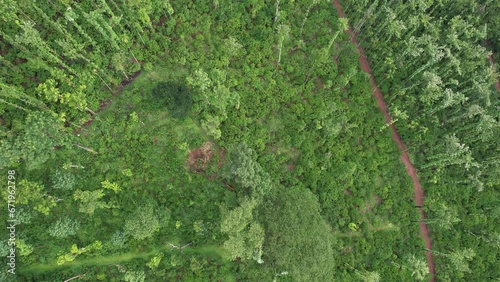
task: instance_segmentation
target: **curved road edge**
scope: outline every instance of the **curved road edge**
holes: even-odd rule
[[[363,71],[370,75],[370,82],[373,89],[373,94],[378,104],[378,106],[385,118],[387,124],[389,124],[392,132],[392,137],[402,152],[401,159],[405,166],[407,173],[412,179],[414,186],[415,201],[421,216],[420,224],[421,235],[425,242],[426,248],[427,249],[426,254],[428,262],[429,271],[431,275],[431,282],[435,282],[435,266],[432,253],[431,242],[427,225],[424,220],[425,218],[425,214],[422,208],[424,203],[423,199],[424,197],[424,191],[422,188],[417,176],[416,171],[407,153],[403,142],[397,132],[395,125],[391,122],[391,118],[388,111],[388,108],[383,98],[382,91],[378,88],[364,52],[358,44],[351,28],[349,28],[346,32],[351,36],[351,41],[356,47],[359,57],[359,61]],[[346,17],[338,0],[333,0],[333,3],[340,18],[344,18]]]

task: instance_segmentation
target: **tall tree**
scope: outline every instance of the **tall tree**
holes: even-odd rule
[[[320,208],[317,197],[309,190],[297,187],[289,188],[279,187],[265,197],[259,214],[261,214],[260,220],[263,224],[266,234],[263,250],[265,255],[264,259],[269,267],[276,271],[286,270],[294,281],[333,281],[335,265],[333,254],[332,242],[333,238],[328,225],[323,219],[320,213]]]

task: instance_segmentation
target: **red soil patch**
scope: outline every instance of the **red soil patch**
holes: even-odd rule
[[[190,151],[188,157],[187,162],[192,171],[199,172],[205,172],[211,159],[212,159],[214,155],[214,151],[212,147],[212,142],[205,142],[199,147],[195,149]]]
[[[355,35],[350,27],[347,32],[351,37],[351,42],[356,46],[359,57],[359,61],[363,71],[370,75],[370,80],[374,96],[377,101],[379,108],[385,117],[386,123],[391,124],[390,126],[392,133],[392,137],[402,152],[401,159],[405,165],[406,170],[408,174],[413,180],[414,186],[415,201],[419,210],[421,216],[420,225],[421,235],[425,242],[427,250],[426,254],[428,262],[429,271],[432,275],[430,281],[435,282],[435,267],[431,251],[431,242],[427,225],[424,223],[425,215],[422,208],[423,204],[424,192],[418,179],[415,168],[411,162],[404,145],[400,137],[397,132],[396,127],[391,123],[391,119],[381,91],[377,88],[376,83],[363,50],[359,46],[356,41]],[[339,17],[345,18],[345,15],[342,10],[339,0],[333,0],[333,3],[338,13]]]

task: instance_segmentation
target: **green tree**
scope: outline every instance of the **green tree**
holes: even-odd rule
[[[356,275],[364,282],[379,282],[380,280],[380,274],[377,272],[372,272],[364,270],[365,271],[360,271],[356,270]]]
[[[91,191],[83,191],[79,189],[74,192],[73,196],[76,201],[80,201],[79,211],[91,215],[93,215],[96,209],[105,208],[109,208],[110,205],[103,201],[98,201],[105,195],[102,189]]]
[[[49,214],[51,208],[55,206],[57,201],[55,198],[47,194],[45,190],[44,185],[38,182],[34,182],[23,179],[17,183],[16,195],[16,199],[19,204],[23,204],[25,205],[30,204],[33,208],[35,210],[45,215]]]
[[[288,38],[290,31],[290,26],[283,24],[279,24],[276,29],[276,31],[278,38],[278,57],[276,65],[276,68],[278,68],[281,60],[282,50],[283,46],[283,42]]]
[[[207,134],[216,140],[220,138],[221,136],[221,130],[219,129],[220,123],[220,121],[218,116],[209,116],[204,120],[202,121],[201,125],[202,129],[206,131]]]
[[[418,281],[422,281],[426,280],[429,276],[429,268],[426,261],[416,258],[414,254],[408,258],[407,263],[408,267],[407,267],[411,272],[411,276]]]
[[[38,112],[29,113],[22,131],[9,135],[7,139],[2,140],[0,147],[0,153],[3,157],[0,161],[0,168],[13,165],[22,160],[28,169],[33,169],[38,168],[50,158],[54,156],[56,147],[62,147],[69,146],[72,137],[66,133],[62,123],[55,117],[45,112]]]
[[[264,239],[264,230],[260,224],[255,221],[252,213],[257,204],[257,200],[254,199],[250,200],[247,199],[242,202],[240,206],[230,211],[223,211],[223,214],[221,222],[221,232],[228,235],[229,239],[224,242],[223,246],[230,255],[231,260],[238,258],[246,260],[253,258],[258,262],[262,263],[261,255],[262,253],[262,246]]]
[[[445,203],[430,199],[426,204],[427,208],[433,216],[433,218],[425,218],[425,222],[429,224],[435,224],[444,229],[449,230],[453,225],[453,224],[457,223],[461,221],[458,217],[458,213],[456,209],[452,207],[448,207]]]
[[[258,195],[263,195],[270,191],[272,184],[269,176],[255,159],[257,154],[245,143],[240,143],[240,144],[229,146],[227,154],[228,164],[223,174],[226,179],[234,181],[246,189],[246,194],[252,194],[256,197]]]
[[[155,213],[153,204],[147,203],[142,205],[131,214],[128,218],[125,223],[124,229],[126,234],[131,236],[137,240],[142,240],[146,238],[150,237],[158,230],[160,226],[158,218]]]
[[[71,219],[67,217],[63,217],[65,218],[60,218],[53,224],[52,224],[48,230],[49,235],[56,238],[60,239],[65,238],[69,236],[75,235],[80,228],[80,222],[76,220]]]
[[[137,271],[127,271],[124,276],[124,281],[129,282],[144,282],[146,278],[145,272],[141,270]]]
[[[25,240],[20,239],[16,241],[16,246],[19,250],[19,255],[22,256],[27,256],[31,254],[34,250],[34,247],[30,244],[26,243]]]
[[[187,84],[192,87],[199,90],[200,92],[204,94],[209,88],[211,86],[212,82],[207,73],[202,69],[197,69],[192,75],[187,77],[186,80],[187,80]]]
[[[73,189],[76,184],[76,177],[72,173],[59,170],[57,170],[52,177],[52,186],[54,189],[61,190],[69,191]]]
[[[111,236],[110,243],[110,244],[113,248],[120,249],[124,247],[127,241],[125,233],[121,231],[117,231]]]
[[[320,213],[320,208],[317,197],[309,190],[301,188],[289,188],[279,187],[265,197],[259,214],[263,214],[260,219],[266,231],[266,235],[263,250],[265,255],[264,260],[269,263],[268,266],[276,270],[286,270],[294,281],[333,281],[335,266],[332,244],[333,239],[328,225],[323,219]]]
[[[112,64],[115,69],[123,74],[128,81],[129,79],[129,78],[125,71],[125,65],[127,61],[127,58],[124,53],[119,52],[114,54],[111,59]]]

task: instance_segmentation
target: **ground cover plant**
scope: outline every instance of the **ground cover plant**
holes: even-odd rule
[[[494,1],[478,4],[474,1],[458,1],[447,9],[439,3],[397,5],[398,1],[345,1],[346,17],[339,17],[335,6],[329,1],[205,1],[55,1],[43,2],[1,0],[0,67],[0,170],[5,181],[15,181],[16,255],[15,274],[0,271],[0,281],[331,281],[422,281],[433,279],[426,258],[426,245],[419,232],[420,213],[415,204],[412,178],[407,174],[398,145],[391,138],[396,124],[426,192],[425,209],[436,267],[435,277],[443,281],[484,281],[497,278],[498,239],[495,230],[498,219],[498,143],[498,96],[485,49],[476,45],[488,39],[490,48],[497,48],[495,37],[479,29],[486,24],[495,25]],[[350,26],[365,49],[376,81],[385,95],[393,121],[387,122],[374,100],[370,76],[358,65],[359,50],[351,41]],[[415,24],[403,33],[386,21],[377,21],[387,11],[396,15],[392,19]],[[5,258],[10,254],[7,231],[0,233],[0,254]],[[465,7],[486,16],[464,19],[456,15]],[[432,56],[443,53],[450,65],[432,62]],[[2,209],[7,211],[9,189],[2,189]],[[445,44],[439,36],[450,29],[457,31]],[[415,40],[414,52],[398,46]],[[434,25],[414,23],[410,20],[431,21]],[[0,218],[6,223],[10,215],[2,211]],[[402,64],[397,60],[408,57],[414,58]]]

